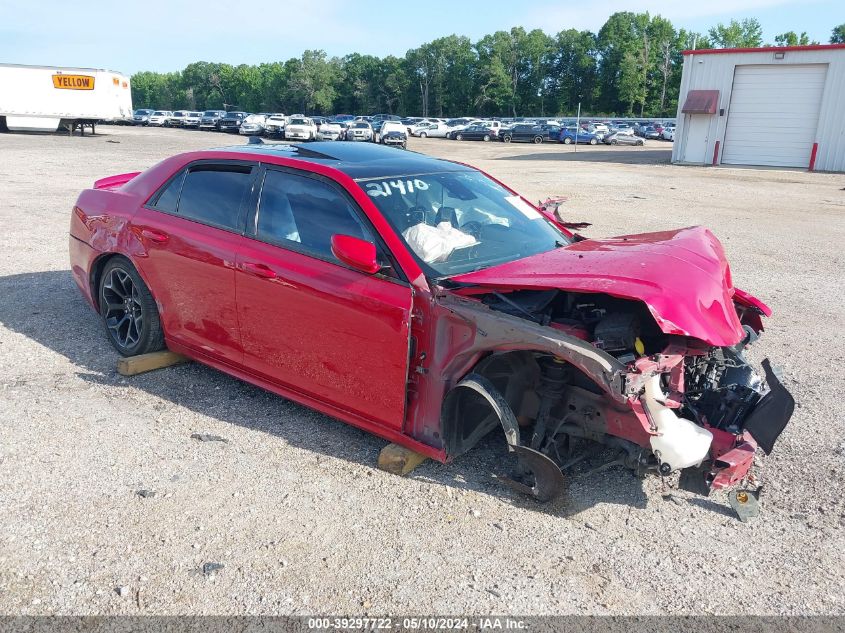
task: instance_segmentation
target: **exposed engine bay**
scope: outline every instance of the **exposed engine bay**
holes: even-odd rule
[[[766,376],[759,376],[743,354],[763,330],[758,311],[737,302],[737,312],[745,336],[732,347],[714,347],[695,338],[663,333],[643,302],[594,293],[579,293],[552,289],[484,292],[473,297],[491,311],[536,324],[563,343],[574,342],[570,359],[540,351],[497,352],[480,361],[467,380],[481,414],[482,395],[495,410],[520,464],[509,483],[545,501],[559,494],[564,472],[592,454],[585,446],[595,442],[613,450],[602,452],[610,457],[593,471],[621,465],[642,474],[652,472],[665,476],[681,470],[680,487],[706,496],[711,490],[730,487],[746,479],[758,446],[768,454],[792,414],[795,402],[776,377],[767,360],[762,363]],[[597,374],[587,365],[578,366],[577,354],[589,358],[591,349],[610,369]],[[490,415],[475,425],[480,432],[491,424]],[[506,406],[513,411],[510,421],[504,419],[500,411]],[[472,402],[464,402],[464,412],[472,410]]]

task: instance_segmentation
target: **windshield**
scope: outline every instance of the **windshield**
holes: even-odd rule
[[[309,123],[306,119],[296,118],[290,120],[290,124],[295,125],[308,125]]]
[[[210,117],[217,116],[219,113],[216,111],[205,111],[203,114],[203,116]]]
[[[567,238],[533,207],[480,172],[440,173],[369,180],[358,183],[406,243],[429,276],[442,277],[481,269],[551,250],[568,242]]]
[[[355,123],[352,127],[358,129],[369,129],[370,127],[371,126],[367,123],[363,122],[357,122],[359,123]]]

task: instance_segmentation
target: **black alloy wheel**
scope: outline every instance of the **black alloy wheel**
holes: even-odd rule
[[[117,257],[110,260],[104,268],[100,282],[99,302],[102,318],[111,343],[119,353],[125,356],[132,356],[160,350],[164,348],[164,339],[159,316],[155,301],[141,278],[129,261],[121,257]]]

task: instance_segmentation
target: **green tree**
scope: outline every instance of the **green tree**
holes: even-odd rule
[[[709,29],[710,40],[715,48],[754,48],[759,47],[763,44],[762,33],[762,26],[756,18],[746,18],[741,21],[731,20],[727,26],[721,23]]]
[[[553,42],[547,71],[547,81],[549,96],[552,104],[549,108],[558,114],[574,114],[580,101],[585,110],[589,111],[593,109],[597,93],[597,65],[596,35],[588,31],[580,31],[570,29],[556,34]]]
[[[331,110],[336,93],[335,88],[337,77],[340,73],[340,60],[328,60],[325,52],[321,50],[306,50],[300,59],[289,60],[285,65],[285,70],[288,76],[288,104],[295,109],[299,109],[304,113],[327,113]]]
[[[829,42],[832,44],[845,43],[845,22],[833,28],[831,36]]]
[[[806,32],[803,32],[799,35],[793,31],[789,31],[775,36],[775,46],[801,46],[810,44],[810,40]]]
[[[646,92],[640,65],[640,61],[636,53],[632,51],[629,51],[624,54],[619,70],[618,93],[618,99],[627,104],[626,113],[632,116],[635,104],[641,103],[645,100]]]
[[[431,89],[438,71],[437,66],[440,62],[438,52],[431,44],[427,43],[416,49],[409,50],[405,56],[406,63],[419,88],[419,111],[423,117],[430,116]]]
[[[597,41],[597,49],[599,60],[598,76],[599,94],[596,106],[601,112],[615,112],[632,109],[630,98],[633,94],[638,95],[636,103],[644,104],[647,93],[648,79],[651,68],[653,46],[648,31],[651,19],[648,13],[637,14],[630,12],[619,12],[610,16],[598,34]],[[634,61],[638,72],[634,73]]]
[[[499,31],[493,34],[483,37],[475,46],[478,57],[476,95],[473,104],[479,114],[492,115],[499,115],[509,112],[514,102],[513,79],[515,65],[512,39],[509,33],[503,31]]]
[[[443,65],[438,76],[436,103],[443,109],[438,112],[439,116],[459,116],[471,110],[476,78],[477,55],[469,38],[463,36],[451,35],[435,41],[441,50]]]

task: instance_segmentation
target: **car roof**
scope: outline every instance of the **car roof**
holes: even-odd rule
[[[444,172],[474,171],[471,167],[409,151],[368,143],[341,143],[328,141],[303,144],[267,143],[234,146],[219,148],[215,151],[256,154],[259,161],[261,156],[297,159],[337,169],[354,179],[367,179]]]

